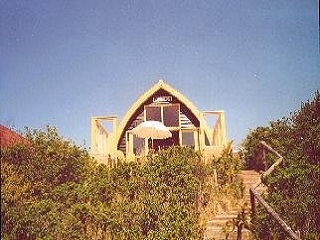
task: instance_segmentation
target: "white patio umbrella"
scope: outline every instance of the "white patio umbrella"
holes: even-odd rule
[[[169,129],[165,126],[164,126],[162,122],[156,121],[147,121],[140,123],[138,126],[133,129],[132,130],[133,134],[138,137],[141,138],[147,138],[147,139],[151,138],[152,140],[152,146],[153,144],[153,139],[164,139],[172,137],[172,134]]]
[[[156,121],[147,121],[140,123],[138,126],[133,129],[132,130],[133,134],[140,138],[144,138],[161,139],[165,139],[171,137],[172,137],[172,135],[168,128],[165,126],[164,126],[162,122]]]

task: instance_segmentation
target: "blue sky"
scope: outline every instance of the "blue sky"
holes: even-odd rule
[[[161,78],[180,91],[201,110],[226,110],[226,117],[228,138],[240,143],[250,129],[268,124],[270,120],[278,119],[299,108],[301,102],[311,98],[320,85],[319,27],[318,0],[295,0],[199,1],[45,1],[4,1],[0,2],[0,117],[2,124],[19,129],[25,127],[40,128],[48,124],[56,126],[61,134],[81,145],[90,145],[90,116],[96,115],[116,114],[121,118],[136,99]]]

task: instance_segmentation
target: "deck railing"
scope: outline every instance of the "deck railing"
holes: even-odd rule
[[[299,234],[296,234],[281,218],[273,209],[262,197],[256,190],[257,187],[263,182],[260,180],[264,178],[274,171],[275,167],[279,165],[283,160],[283,158],[279,153],[269,146],[263,141],[259,143],[267,150],[275,154],[278,158],[276,162],[266,171],[263,173],[258,181],[253,187],[249,189],[250,195],[252,222],[254,223],[256,216],[256,201],[260,203],[265,209],[268,214],[280,225],[283,230],[291,239],[300,240]]]

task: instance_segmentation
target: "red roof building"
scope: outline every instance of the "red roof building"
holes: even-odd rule
[[[28,140],[22,136],[18,134],[14,131],[0,124],[0,147],[8,147],[18,143],[28,143]]]

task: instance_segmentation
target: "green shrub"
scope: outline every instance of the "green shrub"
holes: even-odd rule
[[[199,223],[198,199],[204,179],[203,167],[200,156],[190,149],[177,147],[172,147],[165,150],[160,151],[157,156],[150,155],[146,163],[142,165],[133,163],[121,165],[111,171],[111,176],[119,200],[112,206],[121,213],[114,221],[118,223],[119,232],[111,230],[114,239],[200,239],[202,229]]]
[[[227,154],[215,159],[213,165],[205,166],[202,160],[202,156],[187,147],[172,147],[161,151],[156,155],[149,155],[147,160],[144,164],[122,162],[116,167],[111,169],[102,164],[98,164],[91,159],[86,151],[59,136],[55,128],[48,127],[44,130],[27,130],[30,145],[19,145],[1,151],[1,239],[201,239],[203,234],[201,215],[210,200],[210,195],[240,195],[235,189],[238,182],[235,176],[238,170],[238,162]],[[208,179],[212,178],[213,167],[217,170],[219,177],[219,187],[209,188]]]
[[[270,139],[271,144],[284,158],[284,162],[276,168],[274,172],[265,179],[265,182],[268,187],[268,193],[266,200],[274,209],[286,223],[294,229],[299,231],[303,239],[319,239],[320,235],[320,214],[320,206],[319,202],[320,196],[320,166],[319,162],[320,158],[320,94],[317,92],[312,100],[302,104],[301,109],[293,113],[290,118],[283,118],[269,127],[273,132]],[[259,217],[260,221],[255,224],[255,230],[259,239],[263,236],[269,234],[271,239],[282,239],[284,232],[273,223],[269,221],[268,217],[262,212]]]
[[[242,198],[244,188],[243,183],[239,176],[239,174],[242,168],[242,162],[240,158],[235,156],[232,151],[232,142],[230,142],[228,146],[223,150],[222,154],[218,157],[214,157],[210,166],[211,170],[216,170],[217,174],[218,184],[223,192],[228,193],[231,197],[238,198],[236,199]]]

